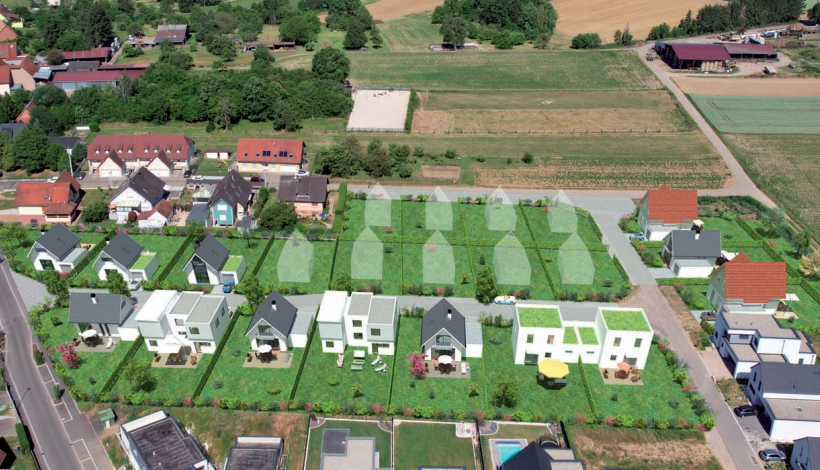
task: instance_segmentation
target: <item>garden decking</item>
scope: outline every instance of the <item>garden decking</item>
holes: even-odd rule
[[[262,354],[248,353],[251,355],[245,357],[248,358],[242,363],[244,368],[282,369],[289,369],[293,363],[293,353],[276,353],[276,359],[268,360],[264,359]]]
[[[157,353],[154,360],[152,360],[151,364],[153,368],[195,369],[204,355],[200,353],[192,353],[189,355],[173,353]],[[191,358],[195,358],[193,363]]]

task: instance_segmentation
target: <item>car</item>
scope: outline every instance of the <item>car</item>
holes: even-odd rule
[[[297,176],[308,176],[310,175],[309,171],[303,170],[299,170],[294,174]]]
[[[86,172],[82,171],[78,172],[77,172],[75,176],[75,179],[79,180],[83,180],[86,175]]]
[[[123,171],[123,175],[125,176],[129,176],[131,174],[131,170],[129,168],[125,168]]]
[[[230,281],[225,281],[222,286],[222,292],[228,294],[226,293],[231,293],[234,287],[234,281],[228,280]]]
[[[712,321],[716,321],[718,315],[714,312],[704,312],[700,314],[700,318],[701,320]]]
[[[733,410],[735,414],[739,417],[749,417],[758,415],[758,411],[756,407],[749,405],[742,405],[737,407]]]
[[[495,305],[496,304],[503,305],[514,305],[516,300],[515,296],[497,296],[494,300]]]
[[[638,241],[645,241],[646,238],[645,237],[644,233],[640,232],[636,232],[629,235],[630,240],[631,239],[634,239]]]
[[[250,177],[250,182],[253,183],[264,183],[264,179],[260,177],[255,175]]]
[[[51,177],[46,181],[49,183],[56,183],[58,179],[58,177]]]
[[[191,179],[195,181],[202,181],[204,179],[202,175],[194,175]]]
[[[192,171],[190,170],[185,170],[183,174],[184,178],[190,178],[192,174]]]
[[[760,459],[766,462],[781,462],[786,461],[786,455],[784,452],[777,449],[764,449],[759,452]]]
[[[141,285],[141,280],[135,279],[131,279],[133,280],[128,281],[128,286],[129,290],[134,291],[136,291],[140,289]]]

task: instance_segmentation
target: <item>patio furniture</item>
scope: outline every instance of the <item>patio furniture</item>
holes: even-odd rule
[[[197,356],[194,355],[190,356],[190,361],[191,365],[196,365],[197,361],[196,357]]]
[[[252,357],[250,352],[248,352],[246,356],[246,362],[250,362],[252,361]]]
[[[453,357],[452,357],[448,355],[442,355],[440,356],[439,356],[438,360],[440,364],[446,364],[448,365],[453,363],[454,361]]]
[[[376,372],[381,372],[386,370],[388,365],[384,364],[375,369]]]
[[[260,353],[265,354],[270,353],[273,349],[271,345],[267,344],[261,344],[257,349]]]
[[[381,363],[381,359],[380,354],[372,363],[371,361],[371,366],[376,366],[380,361]]]
[[[609,379],[609,372],[606,368],[603,372],[603,376],[605,379]]]
[[[114,339],[110,337],[106,345],[106,349],[111,349],[114,344]]]
[[[617,368],[622,371],[628,371],[633,367],[629,364],[624,362],[621,362],[617,363]]]
[[[351,370],[354,371],[362,371],[364,367],[365,363],[365,359],[354,359],[352,362],[351,366]]]
[[[467,373],[467,363],[463,362],[461,364],[461,371],[462,375],[466,375]]]
[[[360,359],[364,360],[366,357],[366,351],[358,349],[356,350],[354,350],[354,359]]]
[[[640,376],[636,375],[634,375],[631,377],[631,381],[634,383],[636,383],[640,380]]]
[[[342,353],[339,353],[337,359],[337,366],[338,368],[342,368],[344,363],[345,357],[346,356]]]
[[[154,360],[154,362],[159,362],[161,358],[159,354],[157,353],[155,353]]]
[[[438,370],[439,366],[439,361],[434,359],[435,360],[432,360],[433,365],[435,370]]]
[[[627,379],[629,375],[627,371],[625,370],[620,370],[615,373],[615,378],[620,379]]]

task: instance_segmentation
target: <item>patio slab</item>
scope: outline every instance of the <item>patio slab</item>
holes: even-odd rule
[[[188,356],[184,356],[185,360],[176,360],[169,361],[170,354],[166,353],[159,353],[159,360],[152,360],[151,365],[155,368],[187,369],[195,369],[200,362],[203,356],[203,353],[193,353]],[[196,364],[191,364],[190,356],[196,356]]]
[[[625,379],[621,379],[615,378],[615,373],[618,369],[609,369],[609,378],[605,378],[603,373],[604,369],[599,369],[599,373],[605,385],[623,385],[638,386],[642,386],[643,384],[642,378],[636,382],[632,382],[632,373]]]
[[[255,354],[251,353],[251,360],[243,362],[243,367],[246,368],[280,369],[289,369],[293,363],[292,359],[293,355],[292,353],[277,353],[277,360],[272,360],[268,362],[264,362],[257,358]]]
[[[469,361],[459,361],[454,362],[454,366],[453,370],[446,374],[436,370],[432,362],[433,361],[424,361],[429,366],[429,370],[427,374],[427,378],[444,378],[465,379],[469,379],[471,376],[471,370],[468,369],[466,374],[461,374],[461,362],[467,362],[469,365]]]
[[[78,345],[75,346],[75,352],[87,352],[106,353],[110,353],[114,351],[119,344],[121,340],[115,338],[114,343],[111,348],[107,348],[106,345],[108,341],[108,338],[102,338],[102,342],[96,343],[92,346],[86,344],[81,341]]]

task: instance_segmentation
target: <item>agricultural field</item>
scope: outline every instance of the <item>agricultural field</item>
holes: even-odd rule
[[[441,0],[417,0],[412,2],[408,2],[403,0],[378,0],[374,2],[367,0],[363,1],[375,21],[386,21],[424,12],[431,12],[437,6],[443,3]]]
[[[718,79],[693,76],[671,76],[674,81],[686,94],[705,95],[750,96],[761,96],[765,97],[780,96],[794,97],[815,96],[820,96],[820,79],[791,77],[787,78],[722,78]]]
[[[378,26],[379,31],[384,41],[384,49],[390,51],[396,52],[417,51],[427,51],[429,45],[435,43],[441,43],[442,37],[439,33],[440,25],[435,25],[431,23],[431,18],[430,14],[425,13],[407,16],[384,22]]]
[[[816,112],[820,103],[820,96],[761,96],[755,97],[706,95],[690,94],[689,96],[707,120],[720,132],[738,134],[820,134],[820,115]]]

